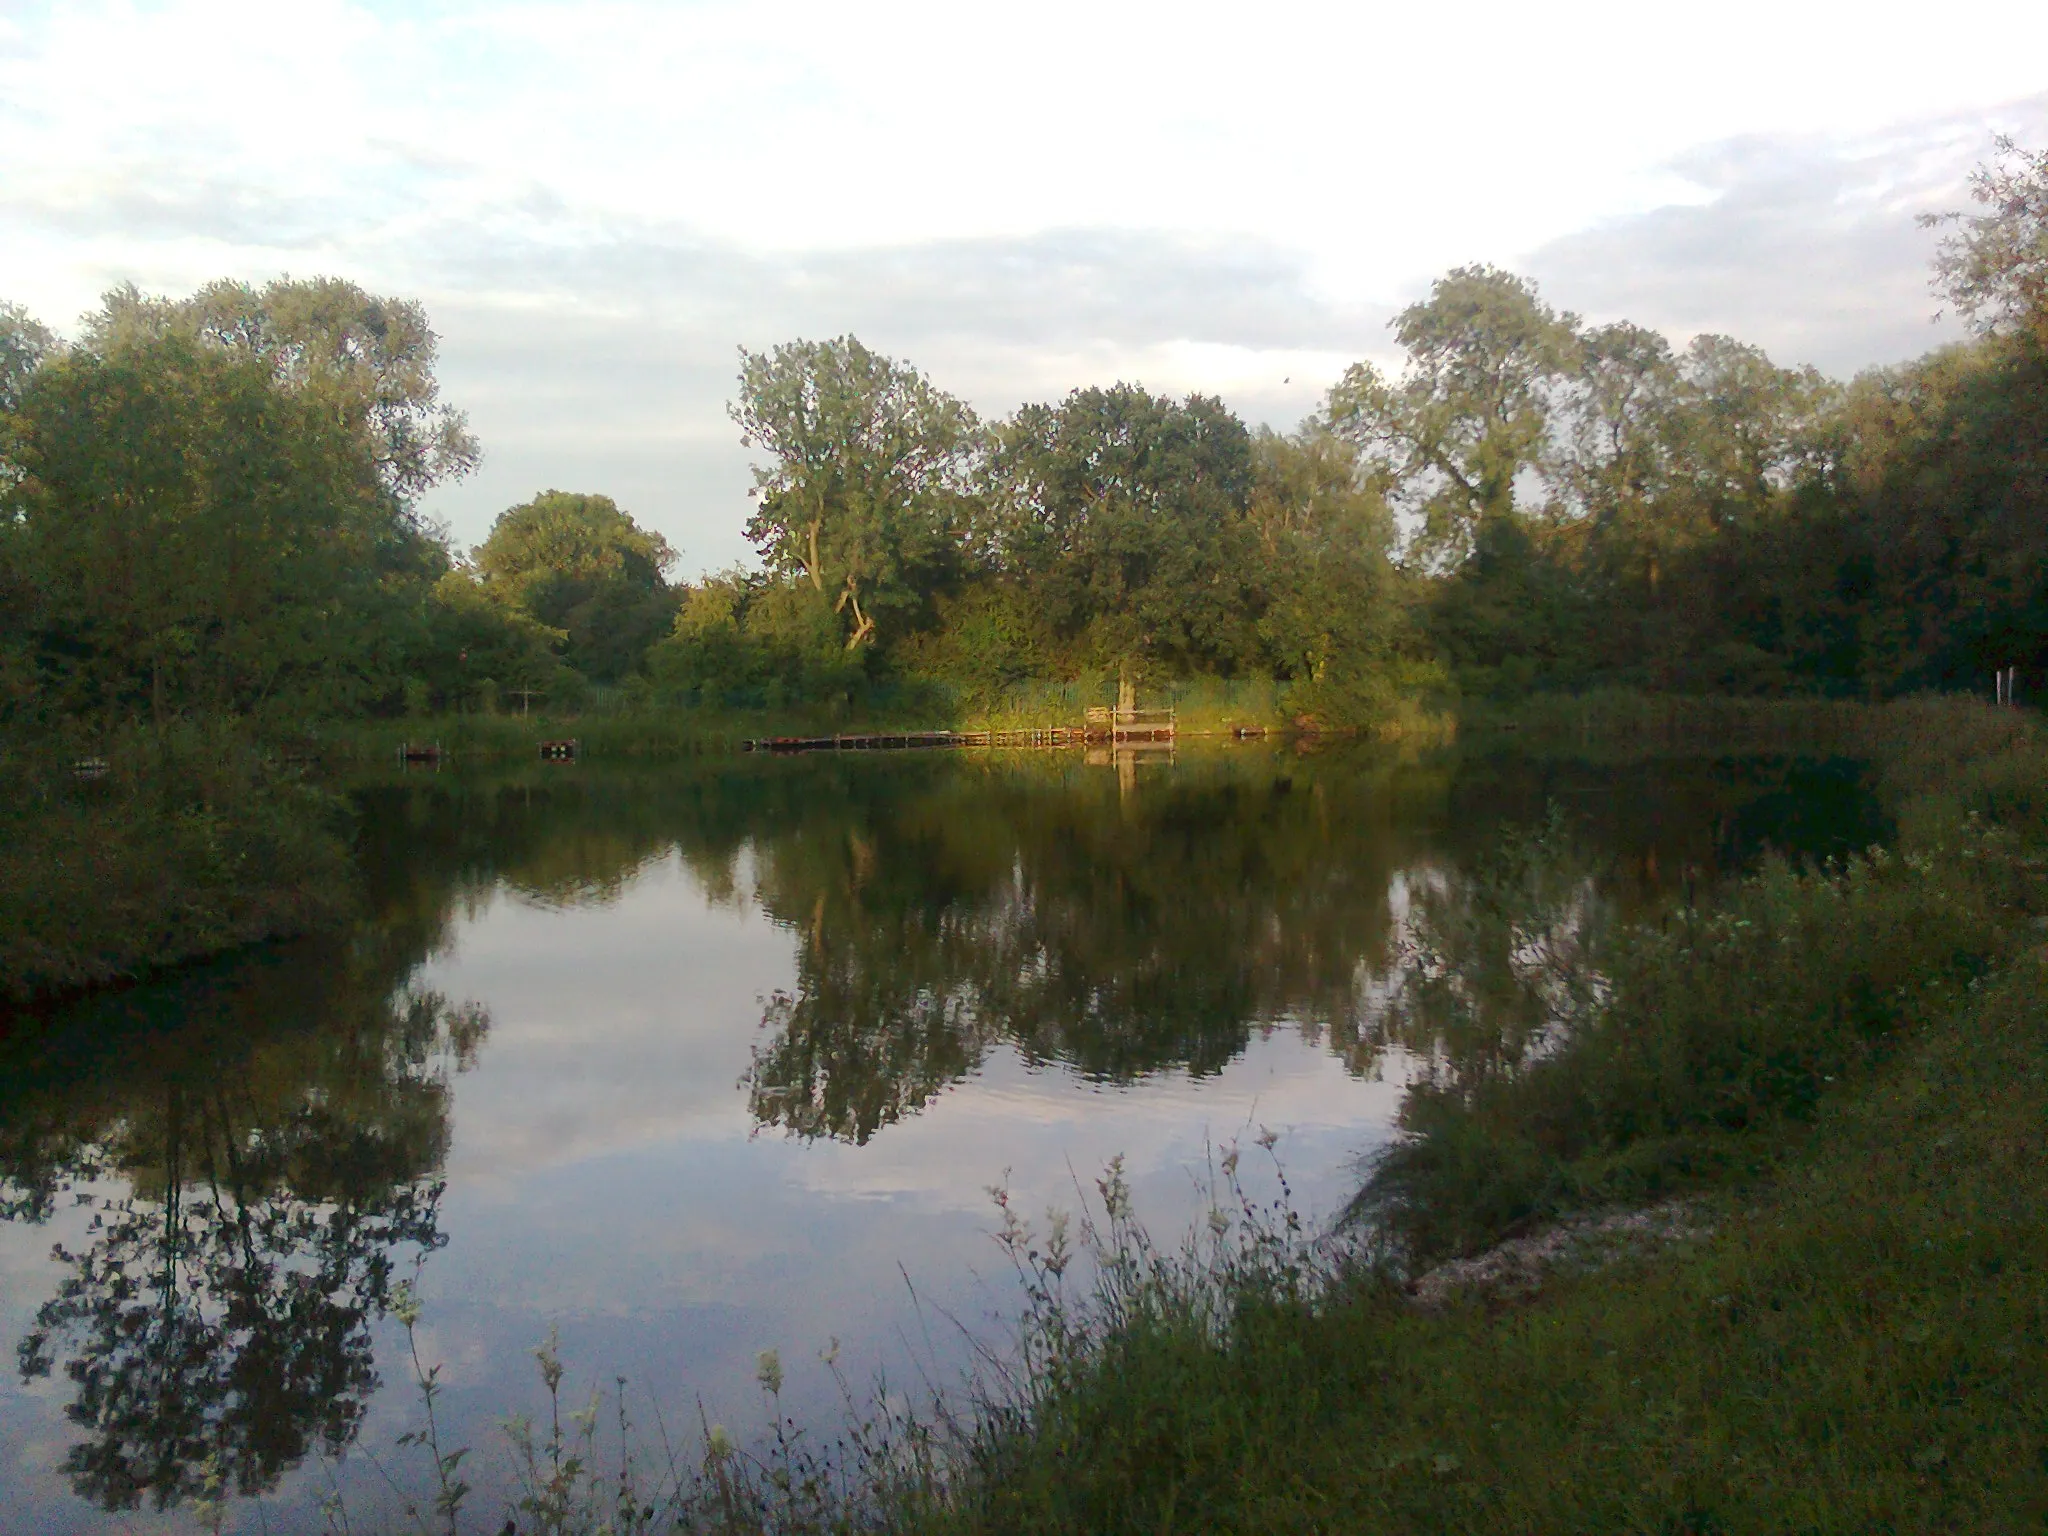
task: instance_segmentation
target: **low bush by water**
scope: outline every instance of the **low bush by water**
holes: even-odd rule
[[[83,760],[52,741],[0,754],[10,791],[0,812],[0,1004],[134,978],[147,970],[319,926],[348,910],[352,886],[339,801],[299,779],[238,733],[185,725],[163,734],[133,732]]]

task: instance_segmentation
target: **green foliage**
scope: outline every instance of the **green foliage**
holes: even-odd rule
[[[0,814],[0,1005],[136,977],[145,971],[258,940],[323,926],[348,911],[351,885],[338,805],[327,795],[283,776],[237,733],[179,726],[163,733],[129,734],[101,746],[103,767],[82,778],[58,742],[0,752],[11,791]]]
[[[263,365],[282,389],[307,399],[360,441],[386,490],[406,504],[437,483],[466,475],[481,455],[462,413],[440,401],[434,371],[438,340],[418,302],[378,297],[343,279],[279,279],[262,287],[222,279],[181,300],[143,295],[132,285],[108,293],[101,311],[88,319],[82,349],[105,356],[175,336]]]
[[[1422,548],[1429,554],[1455,561],[1470,553],[1486,526],[1514,514],[1517,480],[1541,461],[1550,434],[1550,386],[1571,367],[1577,317],[1552,312],[1527,281],[1493,267],[1458,268],[1433,284],[1430,298],[1405,308],[1392,325],[1408,356],[1408,371],[1398,383],[1386,381],[1370,363],[1354,364],[1330,393],[1326,412],[1332,427],[1374,454],[1421,523]]]
[[[1264,591],[1257,637],[1278,674],[1302,682],[1296,702],[1303,715],[1334,726],[1374,725],[1389,719],[1414,692],[1417,679],[1402,654],[1412,639],[1406,596],[1391,561],[1396,536],[1393,514],[1355,443],[1313,425],[1290,438],[1262,430],[1254,444],[1256,478],[1248,513],[1256,534]]]
[[[648,675],[659,688],[686,703],[731,709],[778,708],[822,701],[844,702],[864,689],[868,678],[863,656],[843,643],[841,619],[830,596],[807,582],[756,578],[735,573],[709,579],[687,592],[670,636],[648,653]]]
[[[1060,677],[1066,671],[1064,649],[1042,608],[1011,583],[984,580],[938,602],[934,629],[913,636],[896,650],[893,660],[904,672],[951,687],[970,711],[989,707],[1033,681]],[[1071,714],[1053,717],[1065,721]]]
[[[955,573],[966,473],[980,435],[974,414],[910,366],[871,352],[851,335],[824,342],[793,341],[763,353],[741,352],[740,397],[729,407],[746,446],[762,448],[772,462],[755,470],[757,509],[746,530],[773,576],[806,583],[845,620],[845,648],[857,649],[920,611]]]
[[[446,572],[432,588],[426,606],[425,638],[412,657],[421,689],[422,714],[436,705],[453,709],[481,707],[481,688],[487,679],[504,689],[535,690],[548,697],[565,692],[566,671],[553,652],[566,638],[564,631],[539,622],[520,606],[502,600],[465,567]]]
[[[1194,395],[1179,403],[1122,383],[1112,388],[1077,390],[1059,405],[1027,405],[1001,427],[989,471],[992,489],[985,539],[993,558],[1091,663],[1150,657],[1172,670],[1227,670],[1253,661],[1255,612],[1249,607],[1246,561],[1252,547],[1246,513],[1253,482],[1251,439],[1243,424],[1216,399]]]
[[[677,557],[660,535],[641,528],[608,497],[551,491],[502,513],[472,558],[482,591],[518,617],[520,633],[531,638],[538,627],[562,634],[565,661],[591,682],[614,684],[638,668],[648,647],[668,632],[677,606],[664,574]]]
[[[7,561],[34,601],[7,616],[50,713],[117,721],[139,711],[160,723],[183,711],[289,714],[341,712],[388,687],[394,633],[404,622],[397,584],[426,558],[417,536],[401,525],[355,435],[338,428],[316,402],[278,388],[266,366],[173,335],[60,356],[37,370],[11,419],[18,516],[6,531]]]
[[[1642,1200],[1722,1172],[1742,1134],[1810,1117],[1828,1083],[1863,1075],[1909,1027],[1945,1015],[1974,980],[2012,954],[2012,912],[2039,907],[2037,787],[2048,767],[2037,743],[1975,728],[1966,709],[1905,716],[1903,740],[1883,747],[1898,762],[1937,754],[1954,783],[1910,788],[1907,852],[1870,851],[1828,869],[1800,870],[1776,857],[1703,910],[1689,899],[1651,923],[1607,925],[1587,892],[1556,886],[1559,849],[1540,843],[1510,850],[1507,865],[1469,890],[1424,897],[1414,915],[1425,978],[1406,1001],[1408,1033],[1438,1064],[1403,1102],[1404,1139],[1382,1158],[1356,1207],[1423,1260],[1476,1249],[1531,1220],[1611,1199]]]

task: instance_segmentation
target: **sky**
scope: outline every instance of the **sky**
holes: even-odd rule
[[[1966,0],[1940,7],[1746,0],[1692,8],[1587,0],[1469,4],[925,3],[265,3],[0,0],[0,292],[63,332],[119,282],[175,295],[219,276],[336,275],[425,302],[440,334],[443,394],[468,412],[486,453],[475,476],[431,493],[427,507],[466,546],[505,508],[549,487],[607,493],[678,547],[684,577],[743,559],[748,458],[726,413],[741,348],[847,333],[916,365],[987,414],[1119,379],[1220,395],[1251,423],[1291,428],[1354,359],[1398,365],[1385,323],[1452,265],[1488,261],[1533,277],[1548,300],[1597,321],[1628,317],[1674,337],[1723,330],[1841,376],[1954,338],[1925,282],[1934,240],[1914,215],[1965,206],[1968,174],[2001,132],[2048,144],[2048,5]]]

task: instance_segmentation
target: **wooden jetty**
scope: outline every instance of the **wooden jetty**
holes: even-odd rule
[[[426,762],[439,763],[445,756],[442,746],[438,742],[429,744],[402,742],[398,748],[398,758],[401,763]]]
[[[758,738],[742,741],[742,750],[778,753],[826,751],[867,751],[980,747],[1046,747],[1078,745],[1088,739],[1084,730],[1073,728],[1048,728],[1012,730],[841,733],[827,736]]]
[[[1088,739],[1095,742],[1123,743],[1168,742],[1177,738],[1177,711],[1171,708],[1145,710],[1126,703],[1113,708],[1102,706],[1090,708],[1086,713]]]
[[[791,736],[748,739],[741,743],[743,751],[778,753],[966,748],[1019,748],[1093,745],[1170,744],[1177,737],[1177,716],[1175,710],[1141,710],[1103,707],[1088,709],[1083,726],[1008,730],[841,733],[825,736]]]

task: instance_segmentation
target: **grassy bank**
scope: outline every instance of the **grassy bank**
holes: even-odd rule
[[[733,710],[665,703],[658,698],[616,699],[578,712],[472,713],[345,722],[308,730],[293,746],[330,764],[374,764],[393,760],[403,744],[435,744],[456,759],[487,761],[533,756],[544,740],[575,738],[591,756],[654,757],[734,751],[753,738],[910,730],[1019,730],[1079,727],[1090,706],[1114,701],[1114,679],[1028,685],[991,698],[962,699],[939,687],[910,688],[843,706],[799,705],[764,710]],[[1182,734],[1226,736],[1241,729],[1282,733],[1304,729],[1289,686],[1265,680],[1191,679],[1144,690],[1144,707],[1175,709]],[[1336,723],[1333,729],[1395,739],[1450,740],[1458,730],[1455,718],[1410,701],[1394,705],[1361,724]]]
[[[137,732],[98,744],[101,757],[86,775],[62,742],[13,743],[0,755],[0,771],[10,788],[0,812],[0,1005],[16,1005],[122,980],[264,939],[305,932],[337,918],[349,908],[353,882],[342,837],[343,807],[334,798],[303,783],[238,733],[187,727],[160,734]]]
[[[1174,1284],[1094,1347],[1079,1370],[1036,1403],[1030,1424],[987,1441],[953,1508],[917,1528],[953,1531],[1999,1531],[2040,1528],[2048,1505],[2048,1231],[2038,1219],[2048,1188],[2040,1135],[2048,1119],[2048,1024],[2041,1005],[2048,968],[2031,953],[1931,1027],[1868,1081],[1826,1103],[1703,1204],[1711,1236],[1585,1273],[1557,1273],[1536,1299],[1507,1307],[1483,1293],[1425,1312],[1384,1279],[1366,1275],[1299,1302],[1246,1286],[1233,1297],[1225,1339],[1200,1337],[1189,1287]]]
[[[1621,689],[1539,696],[1509,707],[1481,701],[1431,701],[1419,693],[1347,710],[1323,708],[1302,686],[1263,679],[1192,678],[1149,685],[1139,694],[1145,707],[1174,708],[1184,735],[1227,736],[1237,731],[1347,734],[1398,740],[1510,739],[1531,752],[1629,758],[1646,754],[1804,752],[1859,754],[1883,744],[1917,705],[1884,707],[1840,701],[1753,699],[1651,694]],[[471,713],[344,722],[311,729],[297,745],[333,763],[380,763],[393,758],[403,743],[436,743],[454,756],[486,761],[532,755],[542,740],[575,737],[594,755],[648,757],[737,750],[747,739],[900,730],[1016,730],[1079,726],[1090,706],[1114,702],[1115,679],[1105,674],[1076,681],[1029,683],[989,697],[963,697],[935,684],[878,691],[857,704],[806,704],[754,710],[726,710],[616,692],[577,712]],[[1935,700],[1925,707],[1938,712],[1950,706]]]

